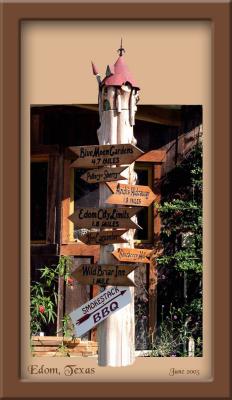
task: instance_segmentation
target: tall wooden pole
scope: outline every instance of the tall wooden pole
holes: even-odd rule
[[[101,125],[98,131],[99,144],[125,144],[127,143],[136,144],[136,140],[133,134],[134,117],[136,110],[136,105],[138,98],[137,92],[138,90],[129,84],[118,86],[105,85],[103,80],[103,84],[99,86],[99,110]],[[97,334],[99,346],[98,364],[101,366],[126,366],[132,364],[135,359],[135,345],[134,302],[134,287],[130,288],[132,300],[130,304],[126,306],[100,323],[97,330]],[[130,229],[124,236],[129,242],[125,244],[121,244],[105,245],[100,247],[100,263],[116,264],[117,262],[111,253],[118,248],[123,247],[134,248],[134,229]],[[99,205],[101,207],[112,207],[112,205],[107,205],[105,201],[111,193],[107,186],[101,182]],[[121,182],[123,183],[136,184],[136,176],[133,162],[123,174],[128,179]],[[120,54],[119,63],[122,56],[122,51]],[[133,279],[133,273],[129,275]],[[136,219],[136,216],[131,219]]]

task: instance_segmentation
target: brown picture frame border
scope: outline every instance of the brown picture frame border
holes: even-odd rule
[[[100,4],[56,3],[1,3],[3,37],[1,50],[3,75],[1,84],[3,93],[1,111],[2,115],[1,158],[3,175],[1,193],[1,219],[2,223],[1,238],[1,288],[2,298],[0,314],[1,318],[1,398],[111,398],[230,398],[231,393],[230,380],[230,327],[229,323],[230,293],[229,279],[230,241],[230,220],[229,216],[230,196],[230,136],[230,44],[231,22],[231,4],[219,2],[170,3],[104,3]],[[33,19],[60,20],[89,19],[114,20],[168,20],[210,20],[212,24],[213,47],[212,56],[213,75],[212,82],[213,93],[212,98],[212,145],[212,174],[213,178],[212,197],[213,246],[212,250],[213,270],[212,288],[213,292],[213,380],[209,382],[180,383],[166,382],[111,383],[35,382],[25,382],[20,379],[20,320],[24,319],[19,307],[20,291],[20,133],[20,21]]]

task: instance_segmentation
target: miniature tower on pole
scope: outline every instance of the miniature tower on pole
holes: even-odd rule
[[[125,144],[130,143],[136,146],[136,140],[133,133],[133,127],[135,123],[135,113],[137,109],[136,105],[139,99],[138,94],[139,88],[134,80],[127,67],[124,60],[124,55],[125,51],[121,44],[118,50],[119,56],[115,64],[111,66],[107,66],[105,78],[102,81],[95,65],[92,62],[93,72],[97,79],[99,87],[98,100],[99,98],[99,116],[101,125],[97,132],[100,145],[115,144]],[[121,310],[109,317],[99,325],[97,330],[99,347],[99,353],[98,364],[101,366],[124,366],[131,365],[134,361],[135,357],[134,310],[134,287],[130,288],[132,298],[132,302]],[[117,244],[100,246],[100,259],[99,263],[114,264],[117,262],[111,253],[119,247],[134,247],[134,229],[130,229],[124,234],[124,238],[129,242],[125,244]],[[105,183],[100,183],[100,193],[99,206],[107,207],[106,200],[111,193]],[[136,184],[136,176],[133,163],[125,171],[124,176],[128,179],[122,183]],[[133,272],[130,276],[133,280]]]

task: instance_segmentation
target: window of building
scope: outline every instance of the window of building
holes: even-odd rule
[[[141,211],[136,214],[137,218],[137,222],[139,226],[144,229],[136,229],[134,238],[137,242],[152,243],[153,237],[152,238],[153,226],[154,217],[153,214],[153,203],[148,207],[143,207]],[[137,185],[149,186],[152,191],[152,185],[153,167],[145,164],[135,163],[135,171],[137,174]]]
[[[71,182],[70,205],[70,214],[74,213],[79,206],[84,208],[89,207],[98,207],[99,201],[99,183],[94,184],[90,184],[84,181],[81,177],[86,171],[86,169],[72,168],[71,171]],[[77,240],[77,230],[72,222],[70,222],[70,240]]]
[[[31,207],[30,211],[31,233],[31,241],[41,243],[46,242],[46,232],[47,210],[47,194],[48,172],[48,160],[33,160],[31,163],[31,183],[30,190],[31,202],[30,200]]]

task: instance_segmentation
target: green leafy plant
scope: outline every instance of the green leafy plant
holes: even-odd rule
[[[58,265],[49,267],[45,266],[39,269],[40,275],[39,281],[32,282],[31,289],[30,315],[31,317],[30,324],[31,336],[37,334],[45,328],[51,323],[54,323],[57,316],[56,312],[58,301],[58,294],[57,289],[58,281],[59,277],[63,277],[67,285],[71,285],[73,282],[71,275],[71,267],[72,263],[70,257],[60,256]]]
[[[31,333],[34,334],[38,333],[41,330],[43,323],[47,323],[54,322],[56,315],[55,308],[55,304],[53,300],[49,294],[47,294],[46,287],[40,283],[36,282],[31,288]]]
[[[70,357],[70,352],[68,347],[66,343],[65,345],[65,338],[70,338],[75,341],[76,336],[73,333],[73,324],[71,319],[70,316],[65,314],[63,319],[62,320],[62,327],[58,333],[62,333],[62,342],[58,347],[57,351],[55,355],[58,353],[61,353],[62,355]]]
[[[161,321],[156,337],[152,341],[152,351],[151,356],[158,357],[188,357],[188,345],[190,338],[194,340],[195,346],[195,356],[202,356],[202,338],[201,325],[195,318],[194,311],[197,311],[198,315],[198,320],[200,319],[202,311],[202,307],[199,301],[197,302],[193,301],[189,306],[176,309],[171,303],[167,316],[164,312],[164,305],[162,306]]]
[[[195,355],[202,356],[202,274],[203,270],[202,255],[202,146],[200,141],[187,157],[168,174],[162,186],[163,203],[155,205],[162,221],[161,238],[161,245],[164,249],[163,254],[157,258],[158,270],[158,312],[158,328],[155,340],[151,340],[154,356],[168,356],[173,354],[177,356],[187,356],[187,343],[190,337],[194,338],[196,351]],[[175,310],[175,319],[172,318]]]

